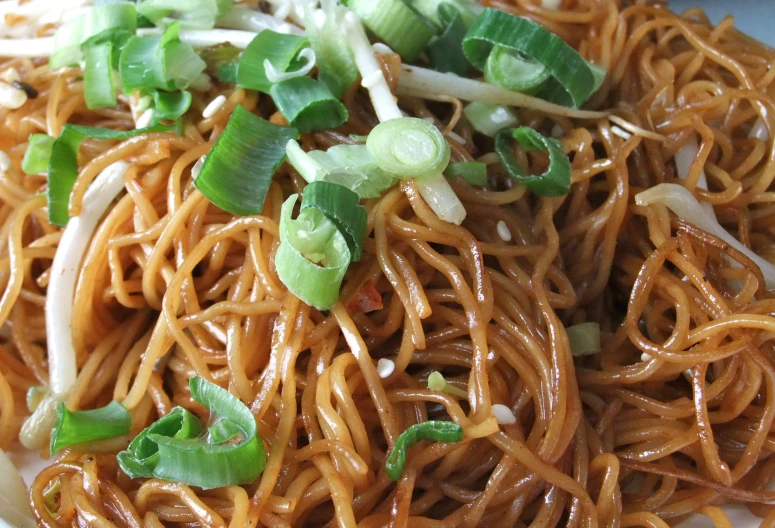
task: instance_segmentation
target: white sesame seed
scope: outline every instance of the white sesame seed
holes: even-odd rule
[[[394,372],[395,368],[395,364],[392,360],[384,358],[380,358],[377,363],[377,371],[380,378],[384,379],[390,376]]]
[[[14,109],[20,108],[22,106],[27,102],[28,97],[25,91],[17,89],[7,84],[0,82],[0,106],[7,108]]]
[[[494,349],[491,349],[488,351],[487,360],[493,360],[495,357],[495,353]]]
[[[632,134],[626,131],[620,127],[616,125],[615,125],[611,127],[611,133],[626,140],[630,139],[632,136]]]
[[[491,413],[495,418],[498,424],[502,425],[506,425],[515,424],[517,420],[510,408],[505,405],[499,404],[494,404],[491,408]]]
[[[376,43],[372,44],[372,49],[377,53],[381,55],[391,54],[394,53],[392,49],[390,47],[383,43]]]
[[[150,125],[153,119],[154,115],[154,109],[146,109],[142,114],[136,121],[136,128],[144,128]]]
[[[13,83],[15,81],[21,81],[21,76],[16,68],[9,68],[4,72],[0,75],[0,79],[5,82],[9,84]]]
[[[647,362],[652,360],[652,356],[644,352],[644,353],[641,354],[641,361],[643,362]]]
[[[542,6],[546,9],[554,10],[558,10],[562,4],[562,0],[542,0],[541,2]]]
[[[512,240],[512,235],[508,227],[505,222],[501,220],[497,224],[497,231],[499,236],[503,241],[508,242]]]
[[[225,104],[227,100],[224,95],[219,95],[209,103],[202,113],[203,117],[207,119],[215,115],[216,112]]]
[[[455,132],[453,131],[449,131],[448,136],[449,137],[458,143],[462,145],[466,144],[466,140],[461,136]]]
[[[550,133],[551,137],[557,139],[562,138],[564,134],[564,130],[563,129],[559,124],[555,124],[552,129]]]
[[[10,169],[11,165],[11,160],[7,153],[4,151],[0,150],[0,170],[4,172],[6,172]]]

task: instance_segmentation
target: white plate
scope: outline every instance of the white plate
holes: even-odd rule
[[[770,8],[764,7],[764,2],[750,0],[733,3],[723,0],[670,0],[670,8],[674,11],[679,12],[700,4],[715,24],[729,13],[734,14],[736,27],[754,37],[775,47],[775,35],[773,34],[771,21],[775,13],[775,4],[770,4]],[[36,453],[15,452],[10,454],[12,459],[19,469],[25,482],[29,486],[36,475],[46,464]],[[761,519],[751,514],[745,507],[735,505],[724,508],[727,513],[733,526],[737,528],[754,528],[759,526]],[[676,528],[713,528],[713,523],[706,517],[697,515],[680,524]],[[0,528],[12,528],[6,523],[0,518]]]

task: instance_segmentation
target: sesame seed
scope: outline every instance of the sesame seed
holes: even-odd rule
[[[0,169],[4,172],[6,172],[10,169],[11,165],[11,160],[7,153],[4,151],[0,150]]]
[[[492,415],[494,416],[498,424],[502,425],[506,425],[515,424],[517,420],[514,414],[508,406],[500,404],[494,404],[491,408]]]
[[[213,117],[218,110],[225,104],[227,100],[224,95],[219,95],[209,103],[202,113],[203,117],[207,119]]]
[[[564,130],[563,129],[559,124],[555,124],[552,129],[550,133],[551,137],[557,139],[562,138],[564,134]]]
[[[458,143],[462,145],[466,144],[466,140],[461,136],[455,132],[453,131],[449,131],[448,136],[449,137]]]
[[[641,354],[641,361],[643,362],[647,362],[652,360],[653,359],[652,356],[644,352],[644,353]]]
[[[24,105],[27,101],[28,97],[25,91],[13,87],[4,83],[0,83],[0,106],[12,109],[17,109]]]
[[[390,376],[394,372],[395,368],[395,364],[392,360],[384,358],[380,358],[377,363],[377,371],[380,378],[384,379]]]
[[[497,224],[497,231],[499,236],[503,241],[508,242],[512,240],[512,235],[508,227],[505,222],[501,220]]]
[[[154,115],[154,109],[146,109],[142,114],[136,121],[136,128],[144,128],[150,125],[153,119]]]

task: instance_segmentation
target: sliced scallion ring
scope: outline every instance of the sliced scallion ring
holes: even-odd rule
[[[348,111],[342,102],[337,99],[324,84],[309,77],[304,76],[294,78],[272,85],[270,89],[270,93],[277,107],[290,125],[302,132],[333,129],[345,123],[349,117]]]
[[[495,46],[489,56],[485,65],[484,73],[486,82],[504,87],[510,90],[525,93],[536,93],[551,76],[550,70],[540,63],[528,58],[509,48],[501,46]]]
[[[259,91],[268,94],[271,87],[274,83],[267,78],[265,61],[269,61],[275,71],[280,72],[298,69],[299,63],[295,61],[300,51],[309,45],[308,39],[304,37],[279,33],[269,30],[264,30],[255,37],[243,52],[238,63],[236,81],[238,86]]]
[[[528,126],[512,129],[503,129],[495,136],[495,151],[511,176],[539,196],[560,196],[568,193],[570,189],[571,164],[568,158],[563,151],[561,143],[553,138],[548,138]],[[526,173],[516,160],[511,143],[513,138],[527,151],[547,150],[549,155],[549,168],[542,174],[533,176]]]
[[[449,161],[450,147],[443,135],[433,124],[419,118],[405,117],[382,122],[370,132],[366,145],[369,152],[383,170],[402,179],[421,178],[437,175],[444,171]]]
[[[485,163],[475,162],[461,162],[450,164],[444,174],[449,177],[461,177],[473,186],[484,187],[487,182],[487,166]]]
[[[129,433],[133,421],[126,408],[118,402],[113,401],[103,408],[75,412],[68,410],[64,403],[60,402],[57,407],[55,420],[50,441],[50,450],[51,456],[65,448],[78,444],[117,437]]]
[[[301,211],[311,208],[319,209],[335,224],[345,239],[351,254],[351,262],[360,261],[367,225],[367,213],[365,208],[360,204],[358,195],[344,186],[321,181],[311,183],[304,188],[301,207]]]

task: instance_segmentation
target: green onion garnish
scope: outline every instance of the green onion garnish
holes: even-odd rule
[[[291,195],[282,206],[280,225],[280,244],[275,255],[275,264],[279,278],[292,293],[309,305],[321,310],[331,309],[337,302],[340,287],[351,258],[346,240],[332,221],[328,219],[320,209],[310,208],[304,209],[294,221],[291,217],[298,195]]]
[[[77,65],[83,58],[83,46],[88,40],[91,45],[110,40],[122,39],[135,32],[137,27],[135,6],[129,2],[124,2],[91,8],[82,15],[67,22],[58,28],[54,36],[54,52],[50,58],[48,66],[52,69],[56,69],[66,66]]]
[[[551,76],[549,69],[539,62],[530,59],[508,47],[500,46],[494,46],[485,64],[484,75],[486,82],[506,88],[510,90],[528,94],[538,93]]]
[[[345,0],[344,3],[357,15],[368,28],[408,62],[413,62],[425,47],[436,32],[435,26],[416,10],[410,1],[402,0]]]
[[[295,60],[303,48],[310,46],[307,38],[294,35],[281,34],[270,30],[264,30],[253,39],[243,52],[238,64],[236,80],[238,86],[259,91],[268,94],[271,87],[274,83],[268,79],[264,62],[268,61],[277,72],[285,72],[298,69],[303,61]]]
[[[347,45],[343,45],[341,30],[342,19],[347,10],[342,6],[333,6],[326,14],[325,19],[319,26],[314,16],[308,16],[306,23],[306,33],[317,58],[318,79],[326,85],[335,97],[341,98],[347,89],[354,83],[358,76],[358,71],[352,51]]]
[[[110,107],[116,107],[117,99],[115,91],[112,61],[113,45],[110,41],[104,43],[86,47],[84,51],[85,62],[83,71],[84,75],[84,98],[88,109],[94,109]]]
[[[299,138],[298,130],[273,124],[253,114],[241,106],[237,106],[222,134],[218,138],[195,181],[196,186],[213,204],[230,213],[245,216],[259,214],[263,209],[264,201],[275,171],[285,160],[285,151],[288,141]]]
[[[181,42],[179,38],[180,26],[179,22],[174,22],[159,36],[134,36],[128,40],[123,49],[119,61],[119,69],[123,93],[132,93],[137,90],[148,92],[155,89],[170,91],[187,88],[204,71],[206,64],[193,49],[191,45]]]
[[[165,120],[176,120],[188,111],[192,102],[192,96],[189,91],[181,90],[183,91],[167,92],[158,90],[153,93],[154,103],[154,122]]]
[[[461,398],[467,399],[468,395],[465,391],[449,383],[439,371],[432,371],[427,380],[428,389],[444,392],[454,395]]]
[[[129,433],[133,421],[126,408],[118,402],[113,401],[105,407],[91,410],[73,412],[67,409],[64,403],[60,402],[57,407],[55,420],[51,435],[50,446],[51,455],[67,447],[92,441],[113,438]]]
[[[266,455],[263,444],[257,433],[255,418],[246,405],[222,388],[199,377],[193,377],[189,383],[193,399],[207,408],[211,414],[209,427],[205,428],[195,416],[180,406],[144,430],[133,440],[128,449],[118,454],[118,462],[124,472],[132,478],[157,478],[207,489],[252,483],[261,473],[266,463]]]
[[[600,327],[598,323],[594,322],[586,322],[567,327],[566,329],[571,349],[572,356],[580,357],[595,354],[601,352],[601,342]]]
[[[413,0],[412,4],[414,8],[432,22],[441,27],[446,27],[440,18],[440,13],[439,8],[445,4],[455,8],[459,12],[464,23],[467,28],[471,26],[476,18],[484,8],[475,0]]]
[[[518,120],[511,110],[507,106],[478,102],[473,102],[464,107],[464,114],[474,129],[479,132],[488,136],[493,137],[503,128],[510,128],[518,125]]]
[[[226,43],[199,49],[200,56],[206,64],[206,72],[210,75],[218,78],[220,81],[233,83],[236,82],[236,76],[238,63],[242,50],[230,44]]]
[[[340,126],[348,120],[349,114],[343,103],[337,99],[323,83],[306,76],[302,76],[286,80],[271,86],[270,93],[277,107],[290,125],[302,132],[331,129]]]
[[[385,121],[376,126],[369,134],[366,145],[369,152],[383,170],[402,179],[421,178],[441,174],[449,162],[450,146],[439,130],[433,124],[418,118],[405,117]]]
[[[386,469],[388,477],[393,481],[399,480],[406,464],[407,458],[407,450],[421,440],[430,440],[444,442],[460,442],[463,438],[463,429],[458,425],[449,421],[428,421],[412,425],[401,434],[396,441],[386,462]]]
[[[52,148],[56,138],[51,137],[46,134],[32,134],[29,139],[28,146],[22,161],[21,167],[24,173],[32,175],[41,173],[47,171],[49,166],[49,160],[51,156]]]
[[[303,191],[301,211],[311,208],[315,208],[321,210],[329,220],[333,222],[345,239],[351,254],[351,262],[360,261],[367,224],[367,213],[365,208],[360,204],[358,195],[354,192],[343,186],[318,180],[309,184]]]
[[[473,186],[484,187],[487,183],[487,166],[485,163],[477,162],[461,162],[450,164],[444,174],[449,177],[461,177]]]
[[[232,0],[140,0],[137,4],[138,13],[154,24],[160,24],[174,19],[180,21],[184,27],[195,29],[213,29],[216,20],[228,12],[233,4]]]
[[[496,67],[496,72],[490,71],[491,76],[496,75],[494,81],[514,85],[541,80],[541,65],[549,72],[550,76],[545,85],[537,95],[552,102],[576,108],[580,107],[595,90],[595,78],[587,62],[570,46],[559,37],[532,21],[492,8],[487,8],[476,19],[463,40],[463,49],[468,59],[480,70],[487,71],[491,55],[496,52],[495,64],[490,65],[490,70]],[[499,75],[523,75],[523,78],[505,79]],[[525,63],[518,66],[520,58]]]
[[[570,183],[571,167],[568,158],[564,153],[560,142],[552,138],[547,138],[528,126],[512,129],[503,129],[495,136],[495,150],[511,177],[527,187],[536,194],[540,196],[560,196],[568,193],[570,189]],[[549,158],[549,167],[542,175],[528,175],[518,163],[514,154],[511,143],[513,137],[526,151],[548,150]]]
[[[438,19],[444,29],[442,33],[429,44],[426,50],[432,66],[435,70],[442,72],[450,72],[463,76],[471,68],[471,64],[463,53],[462,42],[467,30],[459,9],[448,3],[441,3],[438,8]]]
[[[343,144],[332,147],[327,151],[318,151],[304,152],[296,141],[290,141],[286,149],[288,160],[307,182],[320,181],[338,184],[356,192],[361,199],[365,199],[378,197],[387,189],[393,186],[396,182],[395,178],[378,167],[376,161],[369,153],[365,145],[349,145]]]
[[[120,131],[104,128],[68,124],[63,127],[61,135],[52,143],[48,167],[48,212],[50,224],[64,227],[69,219],[68,206],[71,191],[78,174],[77,156],[81,142],[87,137],[103,140],[115,140],[122,141],[143,134],[153,132],[166,132],[174,129],[176,125],[157,125],[129,131]]]

